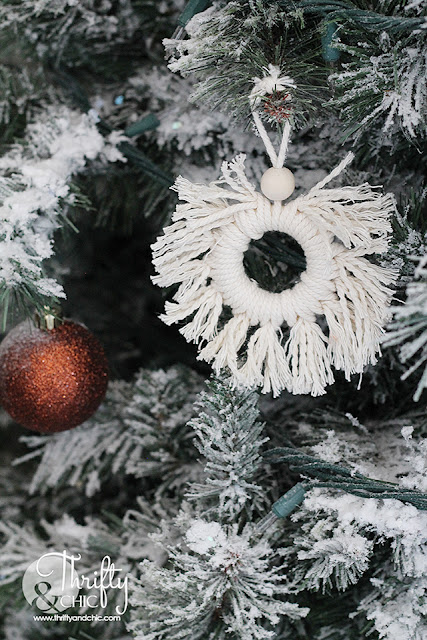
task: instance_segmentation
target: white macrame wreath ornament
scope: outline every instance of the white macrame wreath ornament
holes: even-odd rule
[[[283,167],[290,131],[289,122],[285,125],[280,152],[276,154],[255,108],[260,96],[287,85],[294,86],[289,78],[280,78],[276,68],[270,67],[268,77],[257,81],[252,96],[254,120],[274,166],[264,174],[261,185],[266,196],[258,192],[245,176],[243,155],[222,164],[222,179],[205,186],[178,177],[174,186],[184,204],[178,204],[171,223],[153,246],[153,262],[158,274],[152,280],[163,287],[180,284],[172,302],[167,302],[161,319],[169,325],[191,319],[179,329],[186,339],[199,344],[199,359],[211,362],[216,372],[228,367],[236,383],[250,387],[261,386],[264,393],[272,391],[275,396],[285,389],[294,394],[321,395],[334,380],[332,368],[344,371],[347,379],[354,373],[361,373],[368,363],[375,363],[383,327],[389,316],[388,309],[394,277],[393,271],[374,264],[365,257],[387,251],[391,229],[390,216],[396,207],[392,194],[384,195],[367,184],[330,189],[324,187],[350,163],[354,155],[349,154],[331,173],[308,192],[285,204],[280,201],[293,192],[292,181]],[[306,268],[296,285],[279,293],[262,290],[245,272],[243,258],[251,240],[260,238],[268,231],[284,232],[300,243],[306,258]],[[222,326],[220,318],[224,307],[232,308],[232,318]],[[287,325],[290,329],[289,337],[284,341],[282,330]],[[276,175],[267,181],[264,176],[273,170]]]

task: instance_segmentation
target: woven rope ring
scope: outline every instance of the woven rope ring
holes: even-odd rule
[[[320,301],[329,295],[334,288],[331,282],[333,267],[331,243],[325,232],[302,214],[296,211],[296,201],[283,205],[279,203],[272,204],[259,193],[256,210],[239,213],[231,224],[216,233],[217,240],[206,261],[211,267],[212,286],[222,295],[223,303],[232,309],[233,315],[244,314],[249,320],[250,326],[271,324],[277,329],[285,323],[290,326],[294,325],[298,317],[313,321],[316,314],[323,314]],[[282,232],[295,239],[303,249],[306,259],[306,269],[300,274],[300,281],[291,288],[278,293],[273,293],[265,290],[247,276],[243,264],[243,258],[251,240],[261,239],[265,232]]]

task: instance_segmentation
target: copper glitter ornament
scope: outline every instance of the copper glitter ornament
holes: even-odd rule
[[[15,421],[27,428],[43,433],[52,433],[74,428],[90,417],[98,407],[105,394],[108,381],[108,364],[102,346],[92,333],[84,326],[67,320],[51,330],[45,330],[35,327],[31,321],[24,321],[12,330],[4,339],[0,346],[0,403]]]

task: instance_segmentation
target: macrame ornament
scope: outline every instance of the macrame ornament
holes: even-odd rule
[[[321,395],[334,380],[332,368],[343,371],[347,379],[354,373],[361,373],[368,363],[375,364],[384,323],[388,320],[388,307],[394,274],[391,270],[377,265],[365,257],[386,252],[389,243],[390,217],[396,206],[392,194],[385,195],[368,184],[328,188],[328,183],[342,172],[354,157],[351,153],[326,177],[306,193],[285,204],[281,202],[292,193],[294,184],[291,172],[283,167],[290,133],[289,121],[285,124],[280,151],[276,153],[256,110],[262,97],[273,90],[282,91],[295,85],[288,77],[280,78],[277,68],[270,67],[268,76],[256,82],[251,97],[254,121],[263,140],[273,165],[262,177],[260,194],[245,175],[244,154],[222,164],[222,178],[208,185],[194,184],[179,176],[174,186],[182,203],[177,205],[173,220],[153,246],[153,262],[157,272],[152,281],[163,287],[180,285],[171,302],[167,302],[161,319],[168,325],[186,322],[180,329],[185,339],[199,344],[199,359],[211,362],[216,372],[228,367],[236,383],[250,387],[261,386],[263,393],[272,391],[275,396],[285,389],[294,394]],[[287,234],[300,243],[306,258],[306,268],[296,285],[279,293],[265,291],[244,272],[243,259],[250,242],[273,230]],[[224,306],[231,309],[233,317],[224,324],[221,317]]]

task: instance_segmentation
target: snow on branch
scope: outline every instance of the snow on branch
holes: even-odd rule
[[[15,144],[8,153],[0,158],[0,299],[7,308],[5,299],[12,293],[25,298],[32,297],[38,299],[65,297],[62,286],[53,279],[44,276],[42,262],[53,255],[53,234],[65,221],[66,208],[75,202],[76,198],[69,184],[71,177],[84,169],[86,162],[100,156],[109,161],[123,160],[121,155],[115,147],[103,138],[96,126],[96,118],[70,109],[61,105],[51,105],[39,113],[36,119],[26,129],[26,144]]]
[[[357,610],[366,616],[367,620],[371,622],[372,630],[376,631],[380,640],[424,640],[427,636],[427,583],[425,577],[403,581],[398,575],[384,575],[383,571],[380,577],[371,578],[373,591],[361,601]]]
[[[263,424],[257,420],[260,411],[257,406],[258,395],[252,391],[231,389],[226,379],[215,379],[208,383],[209,392],[203,392],[197,405],[197,417],[190,422],[197,436],[195,445],[203,456],[204,470],[203,483],[192,483],[186,498],[198,503],[201,513],[215,515],[222,521],[234,522],[242,512],[249,513],[261,508],[265,501],[264,490],[256,481],[262,462],[260,451],[263,444],[269,439],[262,437]]]
[[[358,530],[358,534],[367,535],[373,534],[377,542],[389,541],[396,566],[403,575],[410,577],[422,577],[427,575],[427,512],[417,510],[413,505],[406,505],[397,500],[377,500],[361,498],[350,495],[340,495],[325,493],[323,489],[313,489],[305,499],[303,509],[313,512],[317,521],[323,513],[336,518],[342,527],[354,527]],[[302,518],[305,512],[301,510],[296,518]],[[365,545],[366,552],[369,552],[369,545]]]
[[[73,66],[90,62],[94,55],[111,52],[112,47],[122,44],[131,39],[138,27],[138,18],[132,6],[131,0],[120,0],[120,2],[98,2],[91,0],[23,0],[17,2],[6,0],[0,4],[0,30],[9,34],[17,32],[21,38],[26,39],[33,45],[39,58],[53,58],[56,63],[64,60],[71,61]]]
[[[427,255],[419,259],[415,272],[413,281],[408,284],[406,291],[407,299],[405,305],[394,308],[394,320],[384,342],[386,346],[400,346],[399,356],[402,362],[410,364],[402,379],[406,379],[418,370],[422,371],[414,396],[415,401],[419,400],[423,391],[427,386]]]
[[[296,572],[306,588],[323,592],[335,586],[339,590],[344,591],[351,585],[357,583],[359,579],[368,568],[373,550],[373,541],[358,532],[357,528],[351,523],[343,524],[332,517],[313,519],[309,518],[301,523],[301,530],[295,538],[294,543],[298,548],[297,554],[298,562]]]
[[[378,125],[382,128],[384,140],[392,140],[401,132],[412,141],[426,135],[427,97],[427,86],[425,80],[427,73],[427,51],[422,36],[419,41],[413,38],[408,41],[403,40],[396,43],[383,33],[379,39],[355,46],[341,44],[340,48],[352,57],[351,61],[343,64],[343,69],[330,77],[337,87],[337,96],[330,102],[341,110],[341,115],[348,126],[347,133],[357,140],[365,132]]]
[[[183,537],[183,547],[168,547],[169,567],[160,568],[149,562],[143,563],[141,580],[134,587],[131,601],[133,606],[132,621],[129,626],[137,640],[160,640],[166,637],[170,640],[176,640],[186,637],[195,640],[225,640],[230,637],[248,640],[265,640],[275,637],[274,627],[278,624],[282,615],[294,620],[307,616],[308,610],[294,602],[292,596],[292,579],[276,567],[277,554],[265,538],[260,540],[255,537],[253,527],[248,526],[239,534],[236,526],[222,526],[218,523],[196,518],[181,522]]]

